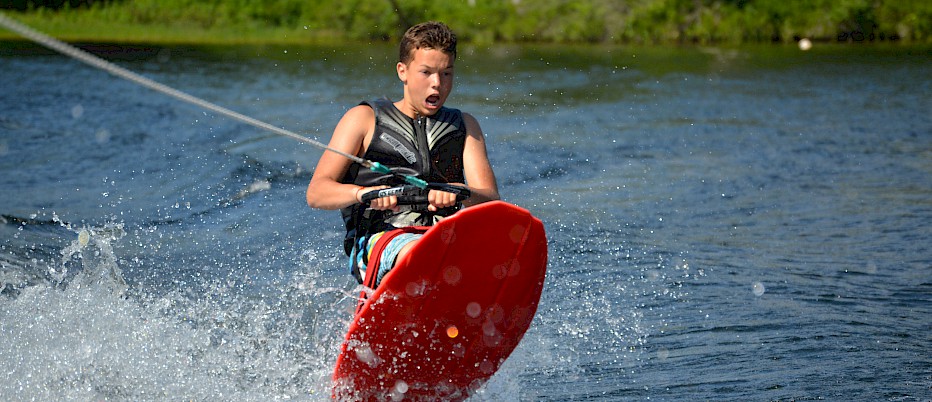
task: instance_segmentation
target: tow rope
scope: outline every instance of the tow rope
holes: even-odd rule
[[[335,153],[378,173],[387,174],[397,177],[408,183],[422,189],[429,188],[429,183],[417,177],[394,172],[382,164],[361,158],[330,147],[320,142],[231,110],[157,82],[114,64],[85,51],[35,30],[8,17],[0,11],[0,25],[32,41],[94,67],[143,86],[184,101],[232,118],[243,123],[303,142],[310,144],[322,150]]]

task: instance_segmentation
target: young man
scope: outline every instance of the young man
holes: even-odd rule
[[[456,36],[446,25],[438,22],[427,22],[411,27],[401,39],[397,75],[403,85],[403,99],[394,102],[384,99],[364,102],[347,111],[335,128],[329,147],[379,163],[407,175],[415,175],[429,182],[440,182],[468,186],[472,196],[461,203],[468,206],[500,198],[495,177],[488,159],[484,136],[476,119],[471,115],[443,106],[453,87]],[[361,206],[361,196],[368,192],[399,184],[392,176],[370,171],[333,152],[323,152],[309,184],[306,197],[309,206],[322,209],[341,209],[347,230],[344,247],[350,257],[351,271],[361,284],[372,246],[383,234],[398,228],[413,226],[428,226],[455,212],[457,204],[455,194],[431,189],[427,195],[429,205],[427,209],[398,205],[397,196],[379,198]],[[375,284],[382,278],[419,238],[419,234],[405,233],[392,238],[382,254]]]

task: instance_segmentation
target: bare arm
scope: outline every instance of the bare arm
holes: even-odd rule
[[[308,186],[306,196],[308,205],[314,208],[333,210],[347,207],[359,202],[359,196],[365,191],[358,185],[338,182],[347,172],[352,162],[348,159],[333,152],[324,152],[321,157],[315,169],[314,174]],[[344,115],[337,125],[330,141],[329,147],[354,155],[360,155],[365,143],[374,129],[374,114],[371,108],[363,105],[352,108]]]
[[[465,113],[463,115],[467,130],[467,136],[464,148],[463,160],[465,175],[468,186],[472,192],[472,196],[463,203],[469,206],[492,200],[498,200],[500,197],[495,176],[488,158],[485,138],[478,122],[472,115]]]

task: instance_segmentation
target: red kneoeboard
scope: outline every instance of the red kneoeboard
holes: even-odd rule
[[[358,310],[351,324],[334,372],[334,397],[344,400],[464,400],[488,380],[516,347],[533,320],[544,283],[547,259],[547,243],[542,222],[523,209],[500,201],[492,201],[465,209],[433,226],[384,279]]]

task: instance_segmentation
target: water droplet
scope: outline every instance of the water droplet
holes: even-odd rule
[[[519,243],[524,237],[525,233],[525,227],[522,225],[516,225],[509,231],[509,237],[511,241],[515,243]]]
[[[490,321],[485,321],[482,326],[483,333],[487,336],[493,336],[497,334],[497,331],[494,323],[493,323],[489,320]]]
[[[413,282],[409,282],[406,286],[405,290],[406,290],[407,295],[413,297],[417,297],[421,296],[425,294],[426,288],[425,284],[421,283]]]
[[[377,359],[374,353],[371,348],[366,345],[359,345],[354,348],[354,351],[357,359],[371,367],[375,367],[378,363]]]
[[[505,311],[503,307],[498,304],[494,304],[488,309],[487,313],[487,317],[493,322],[497,324],[501,323],[504,319],[505,315]]]
[[[758,281],[753,283],[752,288],[753,294],[758,297],[763,295],[766,291],[765,286],[760,282]]]
[[[503,265],[496,265],[496,266],[492,268],[492,274],[495,279],[504,279],[506,276],[508,272],[508,267],[507,267]]]
[[[470,302],[469,304],[468,302],[466,309],[466,313],[469,317],[473,318],[477,318],[481,313],[481,307],[479,303],[474,302]]]
[[[452,285],[456,285],[460,280],[462,278],[462,274],[459,268],[455,266],[449,266],[444,269],[443,274],[444,281],[448,284]]]
[[[89,241],[90,235],[88,231],[86,230],[81,230],[78,235],[78,242],[81,247],[83,247],[87,245]]]
[[[478,368],[479,368],[481,372],[486,373],[492,373],[494,370],[494,365],[490,362],[486,360],[480,363]]]
[[[100,129],[96,134],[96,141],[99,143],[104,143],[108,142],[111,137],[111,133],[106,129]]]

